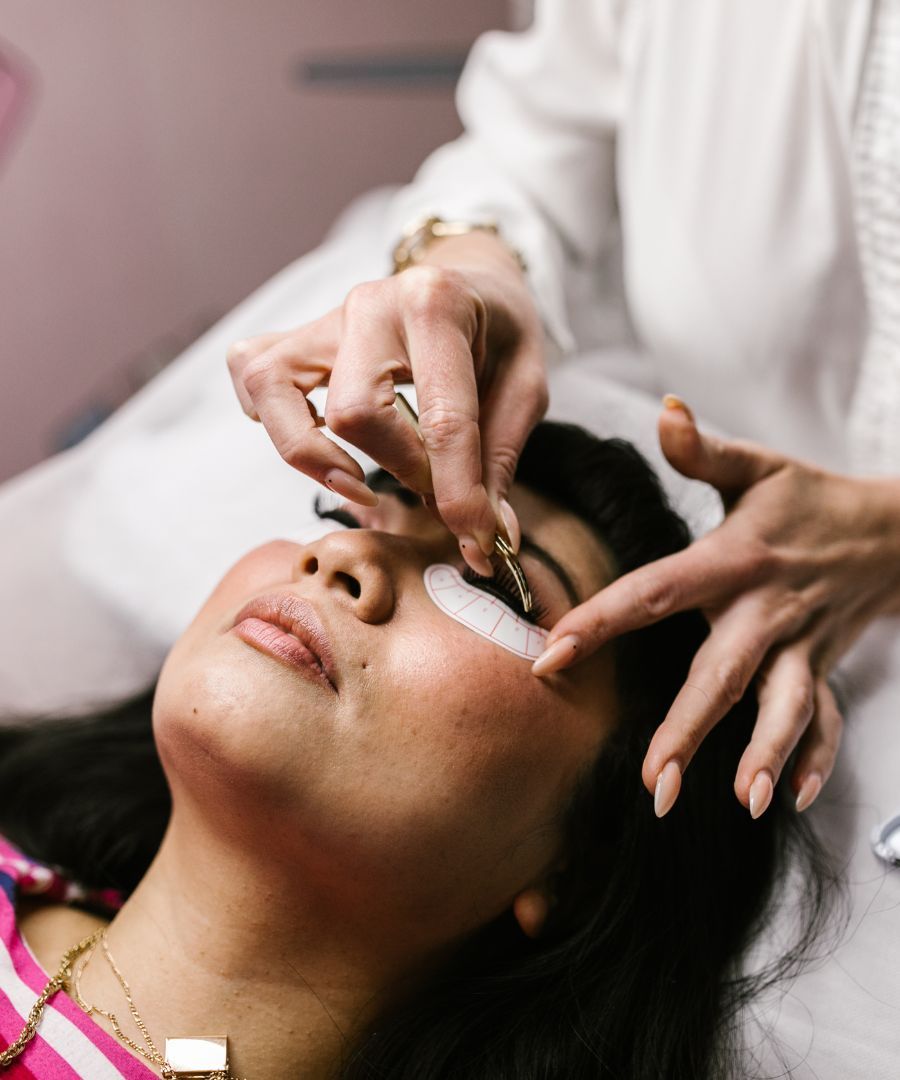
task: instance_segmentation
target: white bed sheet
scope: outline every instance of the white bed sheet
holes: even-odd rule
[[[140,689],[152,681],[167,650],[226,568],[249,547],[275,537],[304,535],[313,521],[311,507],[316,485],[283,464],[260,426],[247,420],[237,405],[223,358],[229,343],[246,335],[300,324],[334,306],[357,280],[383,275],[388,242],[383,223],[388,192],[376,192],[353,205],[321,248],[285,269],[219,323],[81,445],[0,487],[0,611],[0,716],[77,709]],[[884,620],[868,633],[841,668],[850,708],[845,745],[836,774],[810,815],[848,869],[851,903],[850,928],[836,949],[758,1010],[764,1035],[750,1029],[758,1051],[758,1076],[783,1076],[785,1061],[800,1080],[897,1080],[900,1068],[900,871],[887,871],[873,858],[867,841],[872,826],[900,807],[900,636],[897,621]],[[551,414],[578,421],[602,433],[631,437],[657,464],[673,499],[698,532],[718,521],[718,502],[705,486],[684,482],[662,463],[655,442],[656,399],[612,381],[640,363],[623,353],[594,353],[553,371]]]

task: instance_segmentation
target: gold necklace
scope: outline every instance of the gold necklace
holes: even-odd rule
[[[36,1033],[38,1024],[47,1002],[58,991],[72,987],[75,1000],[88,1015],[99,1014],[109,1020],[118,1038],[159,1069],[162,1080],[236,1080],[228,1070],[227,1037],[198,1037],[167,1039],[165,1056],[160,1053],[136,1007],[128,984],[112,957],[107,944],[105,928],[101,928],[68,950],[62,958],[59,969],[33,1005],[21,1034],[0,1056],[0,1070],[10,1064],[19,1056]],[[114,1014],[86,1002],[80,992],[80,979],[99,942],[107,960],[123,990],[133,1018],[147,1045],[148,1051],[141,1047],[123,1032]]]
[[[4,1069],[22,1054],[28,1043],[36,1034],[38,1024],[48,1000],[59,991],[66,988],[71,978],[73,962],[91,943],[95,943],[102,931],[97,931],[70,949],[63,955],[58,972],[49,981],[31,1008],[23,1030],[16,1040],[0,1053],[0,1069]]]
[[[135,1005],[130,988],[109,951],[105,927],[96,935],[107,961],[124,993],[132,1016],[149,1050],[141,1047],[123,1032],[115,1014],[85,1002],[80,989],[80,979],[96,948],[96,941],[86,949],[74,974],[73,983],[74,995],[81,1008],[89,1015],[96,1013],[105,1017],[111,1024],[117,1037],[152,1064],[160,1068],[162,1080],[234,1080],[228,1070],[227,1059],[227,1037],[201,1037],[166,1039],[166,1055],[160,1053]]]

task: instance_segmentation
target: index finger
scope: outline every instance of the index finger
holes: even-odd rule
[[[471,536],[485,555],[492,551],[498,522],[483,482],[478,392],[472,344],[456,322],[443,321],[427,326],[412,320],[406,326],[408,351],[419,408],[419,426],[430,463],[435,502],[443,520],[449,529],[462,540]]]
[[[291,342],[281,342],[257,359],[252,370],[244,378],[259,417],[277,450],[288,464],[353,501],[373,506],[377,499],[364,483],[364,474],[359,464],[344,450],[318,430],[316,419],[306,396],[327,377],[328,367],[322,364],[299,367],[280,363],[279,350],[287,351],[286,361],[293,359],[294,347]]]
[[[683,610],[721,605],[748,586],[747,564],[727,541],[722,543],[721,527],[683,550],[640,567],[624,575],[564,615],[551,630],[544,654],[533,664],[533,674],[545,675],[562,669],[592,653],[603,644],[623,634],[652,624]]]

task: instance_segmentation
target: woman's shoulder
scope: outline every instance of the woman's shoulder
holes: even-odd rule
[[[75,939],[72,935],[82,930],[84,936],[103,923],[97,918],[70,906],[73,900],[82,899],[87,892],[67,879],[59,869],[48,866],[30,857],[0,834],[0,938],[13,960],[20,942],[25,942],[42,968],[52,967]]]
[[[62,956],[71,946],[104,924],[105,920],[72,906],[72,900],[91,897],[92,893],[71,882],[59,868],[44,865],[0,835],[0,1031],[14,1037],[22,1030],[35,999],[58,968]],[[37,1032],[8,1075],[26,1075],[45,1080],[148,1080],[155,1075],[81,1010],[67,994],[55,994],[48,1003]]]
[[[16,922],[17,932],[45,974],[51,976],[55,973],[64,954],[75,944],[107,924],[106,920],[64,904],[42,901],[35,898],[27,898],[18,906]]]
[[[56,993],[47,1003],[35,1036],[26,1046],[19,1061],[13,1064],[9,1077],[21,1075],[43,1080],[152,1080],[156,1075],[82,1010],[67,993]],[[20,920],[13,942],[0,944],[0,1027],[9,1040],[23,1030],[36,997],[46,987],[49,977],[57,972],[62,955],[76,942],[100,927],[100,919],[64,905],[29,902],[25,906],[34,909]],[[7,1044],[0,1035],[0,1048]]]
[[[88,890],[66,877],[59,868],[49,866],[29,856],[0,834],[0,940],[13,962],[24,944],[43,970],[55,969],[62,954],[77,940],[91,933],[107,921],[70,905],[87,901],[114,909],[122,904],[120,895],[110,889],[106,897],[95,890]]]

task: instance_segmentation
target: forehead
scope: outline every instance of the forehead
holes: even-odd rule
[[[580,518],[520,484],[514,484],[510,493],[509,500],[518,515],[522,531],[538,545],[548,551],[569,574],[579,597],[583,601],[609,583],[614,575],[611,556],[595,532]]]

